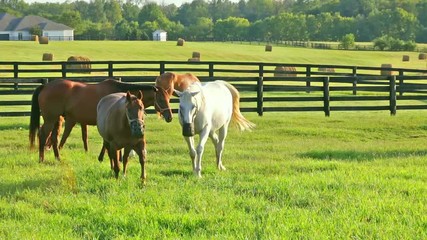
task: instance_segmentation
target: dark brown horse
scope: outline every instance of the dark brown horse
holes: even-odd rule
[[[159,90],[153,86],[124,83],[113,80],[106,80],[97,84],[88,84],[66,80],[56,80],[37,88],[34,93],[32,99],[32,106],[30,124],[30,133],[29,135],[31,148],[34,146],[36,132],[39,130],[39,161],[44,161],[44,147],[49,136],[52,136],[51,140],[54,153],[56,158],[59,159],[58,137],[59,131],[59,125],[61,116],[65,117],[65,128],[63,137],[61,142],[62,147],[76,122],[82,125],[83,140],[87,146],[87,129],[86,125],[96,125],[96,106],[101,98],[111,93],[142,90],[144,97],[144,106],[155,106],[156,111],[163,115],[166,121],[172,121],[172,113],[169,104],[169,95],[162,89]],[[40,129],[40,112],[43,117],[44,123]]]
[[[200,80],[194,75],[190,73],[180,74],[178,74],[170,72],[166,72],[157,77],[155,82],[155,86],[160,89],[162,89],[171,97],[172,95],[176,96],[174,90],[183,91],[185,91],[192,83],[196,82],[200,82]]]
[[[144,133],[145,128],[144,117],[144,105],[142,101],[143,95],[139,90],[137,97],[128,93],[116,93],[107,95],[100,100],[97,106],[97,128],[104,141],[103,145],[108,151],[108,155],[115,173],[115,177],[118,178],[120,167],[119,159],[121,158],[120,150],[124,147],[123,164],[123,173],[126,175],[129,153],[133,149],[139,157],[141,168],[141,180],[145,183],[146,175],[145,167],[146,151],[146,145]]]

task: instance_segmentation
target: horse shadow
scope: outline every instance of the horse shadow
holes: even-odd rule
[[[9,130],[23,129],[27,129],[28,127],[28,125],[26,124],[16,123],[12,123],[10,124],[2,124],[0,127],[0,131]]]
[[[192,171],[178,170],[162,170],[164,171],[160,171],[160,174],[164,176],[169,177],[178,176],[188,178],[194,175]]]
[[[54,180],[48,179],[34,179],[30,180],[26,180],[16,183],[17,182],[10,183],[0,182],[0,196],[13,195],[24,191],[25,190],[31,190],[44,189],[55,184],[56,184]]]
[[[310,158],[327,161],[337,161],[360,162],[367,162],[372,161],[376,159],[383,159],[403,157],[422,157],[427,156],[427,150],[409,151],[391,150],[393,151],[368,151],[346,150],[325,150],[323,151],[307,151],[309,152],[299,154],[299,157],[306,158]]]

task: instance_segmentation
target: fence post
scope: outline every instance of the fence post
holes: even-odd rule
[[[42,85],[44,85],[48,83],[49,81],[49,79],[47,78],[43,78],[42,81]]]
[[[209,78],[213,78],[214,76],[214,64],[213,63],[209,63]]]
[[[61,70],[62,78],[66,78],[67,72],[67,67],[66,63],[62,63],[61,66]]]
[[[395,115],[396,115],[397,104],[396,87],[396,76],[391,76],[389,77],[390,85],[390,115],[394,116]]]
[[[18,78],[19,74],[18,73],[18,65],[19,67],[18,63],[14,63],[13,65],[14,69],[14,78]]]
[[[330,77],[328,76],[323,78],[323,88],[324,108],[325,116],[328,117],[330,116],[330,98],[329,83]]]
[[[308,66],[306,68],[306,77],[311,77],[311,68],[312,67]],[[311,82],[310,81],[306,81],[306,87],[310,87],[311,86]],[[306,93],[310,93],[309,89],[308,91],[307,89]]]
[[[108,62],[108,77],[111,77],[112,79],[113,75],[113,64],[110,60],[110,62]]]
[[[164,73],[165,71],[165,63],[164,62],[160,62],[160,75]]]
[[[357,83],[358,79],[357,74],[357,67],[353,67],[352,73],[353,75],[353,95],[357,95]]]
[[[257,80],[257,112],[259,116],[263,116],[263,64],[260,64],[259,67],[259,76]]]
[[[399,90],[400,88],[399,95],[401,96],[403,95],[403,91],[402,89],[404,82],[403,77],[404,75],[403,70],[399,70]]]

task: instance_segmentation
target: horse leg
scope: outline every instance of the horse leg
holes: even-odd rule
[[[109,154],[110,158],[114,164],[114,169],[115,177],[117,180],[120,170],[119,161],[119,157],[120,151],[115,148],[115,147],[110,145],[109,150]]]
[[[126,175],[128,162],[129,154],[131,150],[131,148],[126,147],[124,148],[123,159],[123,171],[125,177]]]
[[[196,176],[201,177],[201,171],[202,169],[201,162],[204,150],[204,145],[205,145],[207,141],[209,136],[210,128],[206,127],[205,130],[204,128],[200,134],[200,138],[199,143],[196,149],[196,153],[197,155],[195,172],[194,172]]]
[[[226,170],[222,163],[222,154],[224,149],[225,143],[225,139],[227,135],[228,129],[228,124],[219,129],[219,136],[217,140],[217,144],[215,145],[217,164],[217,166],[219,170]]]
[[[65,122],[65,127],[63,135],[60,143],[59,148],[62,148],[70,134],[73,127],[75,126],[76,122],[73,120],[68,118]]]
[[[221,148],[218,136],[215,132],[212,132],[210,135],[210,137],[214,145],[215,149],[217,165],[217,168],[220,170],[225,170],[225,168],[222,164],[221,158],[222,152],[222,148]]]
[[[194,146],[194,137],[184,137],[184,138],[187,143],[189,150],[190,157],[192,162],[193,172],[195,172],[196,166],[195,157],[196,159],[196,150]]]
[[[45,122],[40,128],[39,133],[39,162],[43,162],[44,160],[44,150],[47,138],[50,137],[51,131],[54,125],[52,122],[46,121]]]
[[[141,180],[144,185],[146,181],[146,170],[145,166],[146,162],[146,154],[145,139],[144,139],[136,146],[135,151],[138,155],[139,156],[139,160],[141,167]]]
[[[101,150],[98,157],[99,162],[102,162],[104,157],[105,151],[107,150],[108,152],[108,141],[107,143],[104,139],[103,144]]]
[[[54,155],[57,160],[60,160],[58,145],[58,141],[59,135],[60,129],[59,131],[61,124],[61,120],[57,120],[59,121],[55,122],[53,129],[50,136],[51,145],[54,151]]]
[[[84,146],[85,151],[88,152],[88,142],[87,125],[83,124],[81,124],[82,139]]]

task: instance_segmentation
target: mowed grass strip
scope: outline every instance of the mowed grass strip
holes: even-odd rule
[[[89,127],[89,153],[84,153],[79,127],[75,128],[61,153],[62,161],[55,161],[52,152],[46,152],[46,162],[38,164],[38,151],[28,151],[28,117],[0,118],[0,224],[0,239],[9,239],[163,239],[332,239],[427,239],[427,183],[426,112],[402,111],[392,118],[385,112],[338,112],[327,118],[321,113],[266,113],[262,118],[253,113],[243,114],[257,125],[254,131],[241,133],[231,127],[225,146],[224,163],[228,170],[221,172],[216,169],[214,149],[210,142],[206,143],[202,164],[202,179],[193,176],[187,148],[176,115],[174,121],[168,124],[153,115],[147,117],[148,180],[143,188],[139,181],[140,167],[136,158],[131,159],[127,177],[114,178],[107,160],[99,164],[97,158],[102,141],[95,127]]]

